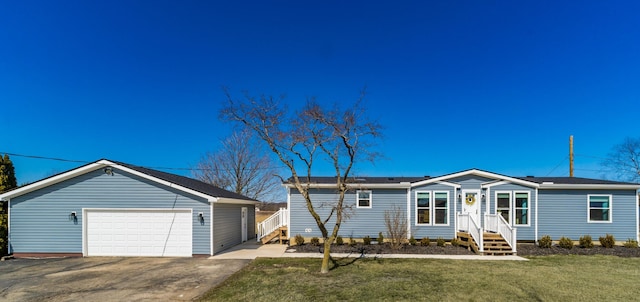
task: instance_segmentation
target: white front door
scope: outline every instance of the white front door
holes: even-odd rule
[[[482,224],[480,212],[480,190],[462,190],[462,213],[469,213],[473,217],[475,221],[479,226]]]
[[[242,238],[242,242],[248,241],[247,240],[247,207],[242,207],[241,212],[241,224]]]

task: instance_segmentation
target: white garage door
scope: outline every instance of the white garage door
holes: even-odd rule
[[[143,209],[139,210],[125,209],[85,209],[85,231],[86,256],[192,256],[192,211],[188,209],[157,209],[149,210]]]

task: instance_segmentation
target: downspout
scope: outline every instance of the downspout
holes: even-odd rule
[[[411,197],[410,199],[411,193],[411,187],[407,188],[407,239],[410,239],[412,235],[411,222]]]
[[[534,231],[534,239],[537,244],[538,240],[538,209],[539,197],[539,193],[538,188],[535,188],[535,195],[536,193],[535,200],[535,211],[534,215],[535,219]]]

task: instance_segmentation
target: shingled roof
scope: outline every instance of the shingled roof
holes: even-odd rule
[[[418,177],[390,176],[388,177],[351,177],[347,179],[347,183],[364,184],[385,184],[406,183],[406,182],[410,183],[427,179],[431,178],[428,176]],[[338,178],[334,177],[311,177],[308,182],[314,184],[335,184]],[[300,181],[306,182],[307,178],[305,177],[300,177]],[[292,183],[294,179],[289,178],[287,183]]]
[[[542,177],[528,176],[526,177],[513,177],[515,178],[536,183],[540,184],[544,183],[565,184],[600,184],[623,185],[629,185],[634,183],[623,182],[595,179],[575,177]]]
[[[229,191],[207,183],[194,179],[178,175],[143,167],[106,159],[107,160],[117,164],[147,175],[167,181],[184,187],[196,191],[215,197],[239,199],[243,200],[256,201],[256,200],[234,192]]]

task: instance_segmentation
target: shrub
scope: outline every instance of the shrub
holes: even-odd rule
[[[453,238],[451,241],[451,245],[455,247],[459,246],[459,240],[457,238]]]
[[[550,236],[548,235],[543,235],[538,241],[538,246],[541,248],[550,248],[552,245],[552,240]]]
[[[437,245],[438,246],[442,247],[445,246],[446,241],[442,237],[438,237],[436,241]]]
[[[417,241],[412,235],[409,240],[409,244],[412,245],[416,245],[417,243]]]
[[[356,240],[351,237],[349,239],[349,245],[352,246],[356,245],[357,244]]]
[[[592,241],[592,237],[589,235],[585,235],[579,238],[579,246],[583,248],[592,248],[594,245]]]
[[[602,247],[609,248],[613,248],[613,247],[615,244],[615,240],[614,236],[610,234],[606,234],[606,236],[604,237],[599,237],[599,240]]]
[[[385,210],[384,215],[384,220],[388,238],[391,245],[392,249],[400,249],[405,241],[407,237],[407,220],[405,215],[406,211],[402,210],[402,208],[394,205],[391,209]],[[379,243],[383,243],[380,240]]]
[[[299,234],[297,234],[294,239],[294,240],[297,246],[298,245],[302,245],[304,244],[305,240],[303,236]]]
[[[425,237],[421,239],[421,245],[424,246],[429,246],[431,242],[429,237]]]
[[[319,246],[320,244],[319,238],[317,237],[312,237],[310,240],[310,244],[314,246]]]
[[[365,245],[370,245],[371,243],[371,238],[369,236],[365,236],[363,239],[364,246]]]
[[[377,240],[378,244],[381,245],[384,243],[384,237],[382,232],[379,232]]]
[[[629,248],[638,248],[638,241],[630,238],[624,243],[624,247]]]
[[[341,236],[337,236],[336,239],[336,244],[339,245],[343,245],[344,241],[343,243],[343,238]]]
[[[559,240],[558,245],[562,248],[568,249],[572,249],[574,245],[573,241],[570,238],[562,236]]]

